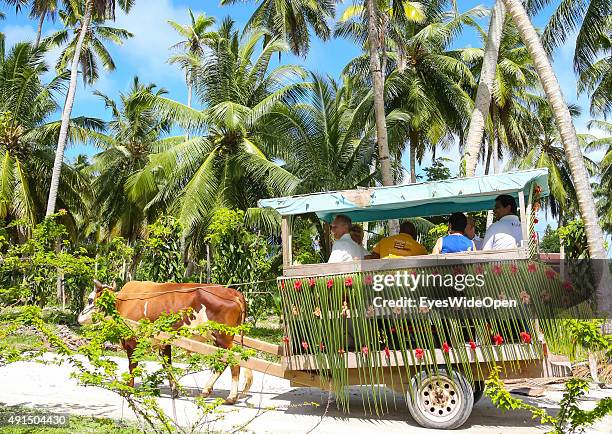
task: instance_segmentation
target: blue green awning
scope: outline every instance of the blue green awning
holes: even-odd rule
[[[315,212],[320,219],[330,222],[336,214],[343,214],[348,216],[355,222],[373,221],[412,217],[445,215],[455,212],[472,212],[492,209],[495,197],[500,194],[509,194],[515,197],[518,206],[518,192],[523,191],[527,200],[530,193],[536,185],[540,186],[542,197],[548,196],[548,171],[544,169],[536,169],[468,178],[462,178],[403,185],[317,193],[270,199],[263,199],[258,202],[259,208],[271,208],[276,210],[283,216],[297,215]]]

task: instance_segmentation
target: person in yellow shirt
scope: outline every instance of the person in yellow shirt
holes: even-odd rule
[[[429,252],[419,243],[415,240],[417,236],[416,228],[412,223],[405,221],[400,226],[400,233],[395,235],[384,238],[375,245],[373,249],[372,256],[375,259],[382,258],[397,257],[425,255]]]

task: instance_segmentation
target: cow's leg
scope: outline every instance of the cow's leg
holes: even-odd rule
[[[207,383],[203,388],[201,394],[202,397],[206,397],[210,395],[216,382],[225,370],[227,366],[221,370],[213,372],[212,376],[211,376],[207,382]]]
[[[253,381],[253,371],[249,368],[244,367],[243,370],[245,378],[245,382],[242,393],[241,393],[239,397],[242,398],[246,397],[252,385]]]
[[[130,375],[130,378],[128,382],[128,386],[134,387],[134,383],[133,370],[137,367],[138,363],[132,361],[132,356],[134,352],[136,345],[135,340],[129,340],[125,341],[122,341],[122,345],[126,352],[128,360],[128,367]]]
[[[166,367],[171,367],[172,363],[171,358],[172,349],[171,345],[166,345],[160,349],[163,361]],[[168,378],[171,393],[172,398],[178,398],[178,391],[173,376],[169,373]]]
[[[238,390],[240,374],[240,365],[236,365],[230,367],[231,371],[232,379],[231,390],[229,395],[224,402],[227,404],[234,404],[237,400],[238,394]]]

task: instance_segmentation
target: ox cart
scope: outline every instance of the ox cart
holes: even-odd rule
[[[415,184],[331,192],[262,200],[259,207],[277,210],[282,220],[283,274],[278,280],[285,328],[283,342],[275,345],[248,338],[234,340],[247,347],[280,356],[280,363],[254,358],[240,362],[241,366],[289,380],[296,386],[317,387],[334,393],[339,406],[350,412],[346,386],[361,385],[369,393],[364,393],[364,409],[383,415],[388,404],[378,387],[386,386],[405,396],[409,412],[421,426],[438,429],[456,429],[467,420],[474,404],[482,395],[485,380],[494,366],[502,366],[502,379],[553,376],[547,341],[563,341],[563,331],[556,328],[555,309],[578,304],[567,296],[574,287],[538,258],[533,219],[541,200],[548,195],[547,170],[531,170],[495,175]],[[332,264],[296,264],[292,258],[292,228],[299,217],[318,220],[323,230],[323,241],[335,214],[347,215],[354,222],[378,222],[386,220],[446,215],[453,212],[475,212],[492,209],[496,196],[507,193],[517,199],[523,242],[515,249],[367,260]],[[216,351],[215,347],[182,337],[172,344],[194,352],[207,353]],[[438,307],[453,296],[462,296],[480,308]],[[465,275],[484,276],[485,286],[466,285]],[[419,275],[434,276],[432,285],[409,277]],[[419,300],[423,297],[434,304],[400,303],[409,299]],[[437,276],[450,276],[451,286],[436,280]],[[402,276],[412,279],[410,285],[400,281]],[[463,275],[460,290],[458,275]]]

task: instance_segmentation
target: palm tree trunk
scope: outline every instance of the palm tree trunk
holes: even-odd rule
[[[495,174],[499,173],[499,135],[498,124],[497,107],[494,102],[490,107],[491,113],[491,117],[493,129],[492,159],[493,165],[493,173]]]
[[[83,43],[89,27],[93,10],[94,0],[87,0],[83,19],[71,67],[70,82],[62,115],[60,131],[58,141],[53,169],[46,214],[47,217],[54,213],[55,209],[61,171],[64,157],[64,153],[68,137],[68,132],[70,119],[75,97],[78,77],[78,70]]]
[[[465,150],[466,172],[467,177],[474,176],[485,127],[485,120],[489,110],[499,51],[505,13],[505,8],[502,0],[497,0],[492,12],[485,49],[480,77],[474,108],[472,114],[467,137]]]
[[[541,41],[527,13],[520,0],[503,0],[534,63],[545,93],[552,107],[556,126],[563,144],[575,187],[580,213],[584,223],[590,257],[598,262],[603,263],[606,258],[603,234],[598,222],[594,199],[589,180],[589,176],[585,166],[576,133],[569,110],[565,101],[559,84]],[[597,294],[598,309],[609,314],[611,310],[609,292],[607,287],[608,273],[607,264],[601,264],[602,274],[599,279]]]
[[[410,130],[409,137],[410,135],[410,162],[409,160],[410,168],[410,183],[416,183],[416,155],[419,144],[419,138],[418,131]]]
[[[368,16],[368,41],[370,56],[370,66],[372,78],[374,105],[379,161],[383,186],[393,185],[393,178],[388,143],[384,99],[384,84],[379,51],[379,37],[377,29],[376,1],[372,0],[366,0],[365,4]],[[395,234],[399,232],[399,222],[396,220],[389,220],[389,230],[391,234]]]
[[[46,13],[41,13],[39,20],[36,37],[35,41],[34,48],[37,48],[39,46],[42,32],[43,25],[45,18]]]

